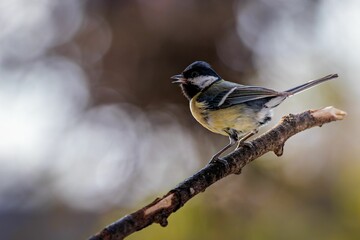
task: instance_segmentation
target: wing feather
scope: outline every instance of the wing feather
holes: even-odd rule
[[[228,89],[224,91],[221,91],[212,98],[211,99],[207,98],[207,104],[208,108],[226,108],[231,106],[248,102],[260,99],[275,97],[281,96],[285,96],[287,94],[283,92],[278,92],[273,90],[261,87],[253,86],[248,86],[238,85],[238,86]]]

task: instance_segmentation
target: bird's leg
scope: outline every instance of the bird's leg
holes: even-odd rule
[[[235,150],[242,146],[246,140],[257,133],[258,131],[259,130],[255,129],[245,135],[239,140],[238,139],[238,144]]]
[[[230,141],[228,145],[227,145],[223,148],[217,153],[212,157],[208,164],[218,162],[216,161],[224,162],[227,166],[227,162],[224,160],[218,157],[221,155],[221,154],[231,147],[238,141],[237,136],[233,135],[230,135],[229,138]]]

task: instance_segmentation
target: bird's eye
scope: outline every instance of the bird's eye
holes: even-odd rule
[[[195,71],[191,73],[191,77],[194,78],[198,77],[199,75],[200,74],[196,71]]]

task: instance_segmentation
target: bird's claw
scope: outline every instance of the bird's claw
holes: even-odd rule
[[[237,150],[241,147],[246,146],[250,148],[254,147],[254,144],[251,142],[243,142],[237,146],[235,150]]]
[[[229,167],[229,163],[225,160],[219,157],[214,157],[209,161],[208,165],[211,164],[220,163],[224,165],[227,170]]]

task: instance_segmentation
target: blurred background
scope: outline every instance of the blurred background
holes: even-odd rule
[[[360,1],[313,0],[297,1],[273,0],[211,1],[191,0],[180,1],[170,0],[105,1],[97,0],[36,0],[0,0],[0,230],[2,239],[85,239],[117,219],[148,203],[203,167],[212,155],[227,143],[227,138],[211,133],[195,122],[190,113],[187,100],[183,97],[178,86],[172,85],[169,77],[182,71],[187,65],[196,60],[204,60],[210,63],[223,78],[244,84],[260,85],[278,90],[284,90],[310,80],[332,73],[338,73],[341,77],[289,99],[275,110],[276,117],[262,132],[271,127],[284,115],[332,105],[348,112],[346,120],[309,130],[292,138],[286,143],[284,155],[279,158],[270,152],[247,166],[241,175],[227,177],[196,197],[169,218],[169,226],[165,228],[154,225],[132,235],[127,239],[251,239],[360,239],[360,176],[359,123],[360,66]]]

